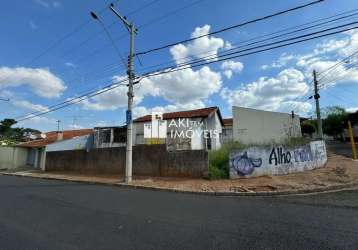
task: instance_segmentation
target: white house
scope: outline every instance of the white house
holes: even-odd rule
[[[219,149],[221,146],[221,141],[223,122],[218,106],[199,109],[160,114],[160,119],[156,120],[150,115],[143,116],[138,118],[133,121],[133,145],[144,144],[162,143],[167,145],[168,150],[174,150]],[[145,136],[146,129],[150,129],[150,134],[154,136]],[[161,125],[161,132],[157,131]],[[162,134],[164,130],[165,132],[164,137]]]
[[[53,131],[45,133],[44,138],[27,142],[21,143],[16,146],[26,149],[24,153],[26,160],[26,165],[36,169],[40,169],[44,170],[46,161],[46,152],[57,151],[84,149],[91,145],[87,144],[91,142],[90,138],[92,137],[93,131],[92,129],[81,129],[77,130]]]
[[[247,144],[261,144],[275,142],[281,142],[286,139],[294,137],[302,137],[300,123],[300,119],[298,115],[285,113],[273,112],[233,106],[233,135],[234,141],[238,141]]]

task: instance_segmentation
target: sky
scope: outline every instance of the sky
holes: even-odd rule
[[[37,111],[47,111],[49,106],[68,100],[91,90],[98,90],[109,84],[125,79],[126,73],[124,66],[129,51],[129,39],[128,32],[118,18],[108,9],[109,1],[91,0],[4,0],[0,9],[2,37],[0,41],[0,98],[11,101],[0,101],[0,119],[23,117]],[[134,88],[134,103],[133,116],[138,117],[154,111],[168,112],[214,106],[218,106],[224,117],[230,117],[233,105],[280,112],[294,112],[306,117],[314,116],[314,101],[308,98],[312,93],[312,71],[321,72],[358,50],[358,29],[343,33],[260,53],[218,62],[212,59],[208,65],[143,79]],[[310,2],[309,0],[277,0],[273,1],[253,0],[181,0],[113,0],[116,9],[134,23],[138,30],[135,40],[135,51],[139,52],[194,37]],[[140,56],[134,60],[135,73],[139,75],[165,66],[177,64],[208,55],[216,55],[241,44],[246,44],[247,40],[345,12],[358,9],[357,0],[327,0],[321,3],[293,12],[248,25]],[[48,114],[19,122],[17,126],[34,128],[43,131],[56,130],[59,119],[61,129],[73,129],[124,125],[127,102],[127,87],[120,86],[110,91]],[[354,112],[358,107],[358,70],[351,61],[341,65],[322,80],[321,107],[338,105]],[[357,16],[353,16],[336,25],[357,21]],[[92,10],[99,16],[101,23],[89,17]],[[104,31],[103,24],[108,32]]]

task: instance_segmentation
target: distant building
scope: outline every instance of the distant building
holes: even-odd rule
[[[233,119],[231,118],[224,118],[223,120],[222,137],[222,143],[229,143],[233,141]]]
[[[133,133],[133,145],[143,144],[158,143],[166,144],[168,150],[195,150],[202,149],[213,150],[221,148],[223,121],[220,111],[218,107],[208,107],[208,108],[166,113],[162,113],[162,120],[166,122],[166,134],[165,139],[159,138],[156,141],[154,136],[152,141],[145,137],[145,127],[153,129],[152,124],[152,115],[148,115],[140,117],[134,120]]]
[[[94,130],[94,147],[97,148],[118,147],[125,147],[126,145],[126,139],[127,127],[125,126],[114,126],[112,127],[95,127]]]
[[[92,143],[90,139],[89,139],[93,133],[93,129],[82,129],[78,130],[54,131],[48,132],[43,134],[43,138],[30,141],[19,144],[16,147],[27,148],[26,165],[31,167],[40,169],[44,169],[45,165],[46,157],[46,152],[57,151],[84,149],[91,146]]]
[[[300,123],[300,119],[298,115],[285,113],[273,112],[233,106],[233,137],[234,141],[238,141],[247,144],[262,144],[276,142],[281,142],[286,139],[294,137],[302,137]]]

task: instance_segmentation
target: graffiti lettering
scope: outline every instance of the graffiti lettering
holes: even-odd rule
[[[262,163],[262,159],[260,158],[255,159],[251,158],[248,157],[247,152],[245,152],[241,155],[238,155],[232,158],[231,161],[231,167],[235,169],[237,172],[237,174],[243,176],[248,175],[253,173],[254,169],[260,167]]]
[[[291,162],[291,153],[290,151],[284,152],[282,147],[276,147],[278,148],[273,148],[269,157],[269,164],[273,164],[274,161],[274,165],[287,164]]]

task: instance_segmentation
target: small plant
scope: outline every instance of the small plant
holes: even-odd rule
[[[231,150],[240,150],[245,148],[248,146],[237,142],[232,142],[230,143],[224,144],[220,149],[211,151],[209,153],[209,178],[212,179],[228,179],[229,177],[229,155]]]

